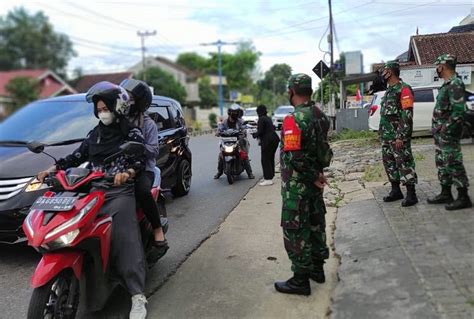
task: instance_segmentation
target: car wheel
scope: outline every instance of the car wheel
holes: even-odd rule
[[[191,166],[190,162],[186,159],[181,160],[181,161],[178,166],[177,177],[177,181],[176,185],[172,188],[172,194],[176,197],[178,197],[183,196],[188,194],[190,190],[192,175],[191,170]]]

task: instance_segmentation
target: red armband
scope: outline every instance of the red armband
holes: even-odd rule
[[[283,151],[297,151],[301,150],[301,131],[298,126],[295,120],[293,115],[287,115],[284,120],[282,125],[283,137]]]
[[[414,102],[414,98],[412,93],[409,88],[405,87],[403,87],[401,91],[400,98],[401,105],[402,109],[404,109],[413,108]]]

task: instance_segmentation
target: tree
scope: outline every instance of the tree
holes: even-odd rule
[[[208,76],[203,76],[199,81],[199,96],[201,101],[201,105],[205,108],[210,107],[217,104],[217,95],[213,89],[212,89],[210,84],[210,80]]]
[[[150,67],[141,72],[136,76],[143,81],[146,72],[147,83],[154,88],[154,93],[172,98],[177,100],[182,104],[184,104],[186,100],[186,91],[184,87],[178,82],[175,79],[172,75],[164,71],[157,67]]]
[[[269,70],[265,72],[264,79],[259,82],[260,88],[269,90],[277,94],[285,94],[287,91],[287,81],[290,76],[292,72],[292,68],[287,64],[283,63],[284,64],[276,64],[272,66]]]
[[[71,42],[67,36],[55,32],[47,17],[41,11],[31,15],[23,8],[18,8],[8,13],[6,17],[0,17],[0,70],[9,70],[23,68],[29,68],[33,69],[46,68],[51,70],[62,76],[65,76],[65,68],[70,58],[76,55]]]
[[[12,100],[12,104],[8,108],[8,113],[12,113],[16,110],[29,103],[39,98],[40,89],[39,82],[35,79],[28,77],[16,77],[9,81],[5,88],[9,95]]]
[[[190,70],[195,71],[203,71],[207,69],[208,68],[209,60],[194,52],[185,52],[187,53],[182,53],[178,55],[176,62],[178,64]]]
[[[251,42],[241,42],[238,46],[235,54],[222,53],[222,71],[227,80],[227,88],[231,90],[240,90],[249,89],[253,82],[252,79],[252,72],[255,68],[259,59],[260,55],[252,44]],[[218,53],[211,53],[208,73],[217,74],[218,72]]]

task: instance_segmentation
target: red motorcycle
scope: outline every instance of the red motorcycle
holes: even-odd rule
[[[91,190],[94,186],[102,188],[113,186],[113,177],[103,172],[88,169],[86,163],[79,167],[56,171],[55,176],[51,175],[45,180],[52,189],[34,202],[23,224],[23,229],[30,245],[43,255],[32,277],[31,284],[34,289],[32,294],[28,311],[28,318],[74,318],[80,306],[90,312],[101,310],[114,289],[120,284],[115,278],[109,260],[109,254],[111,243],[112,217],[101,214],[101,208],[104,202],[105,194],[100,190]],[[137,215],[148,265],[152,267],[157,260],[151,260],[148,256],[154,239],[152,227],[137,204]],[[143,151],[143,145],[131,141],[121,146],[121,151],[105,161],[107,161],[120,154],[136,154]],[[27,146],[31,152],[44,153],[44,145],[37,143],[31,143]],[[153,185],[152,193],[155,199],[160,203],[159,177]],[[163,230],[167,230],[166,210],[161,209]]]

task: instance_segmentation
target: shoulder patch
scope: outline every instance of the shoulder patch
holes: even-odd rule
[[[400,102],[403,110],[404,109],[413,108],[414,103],[414,99],[413,95],[411,91],[408,87],[404,87],[401,89],[400,98]]]

